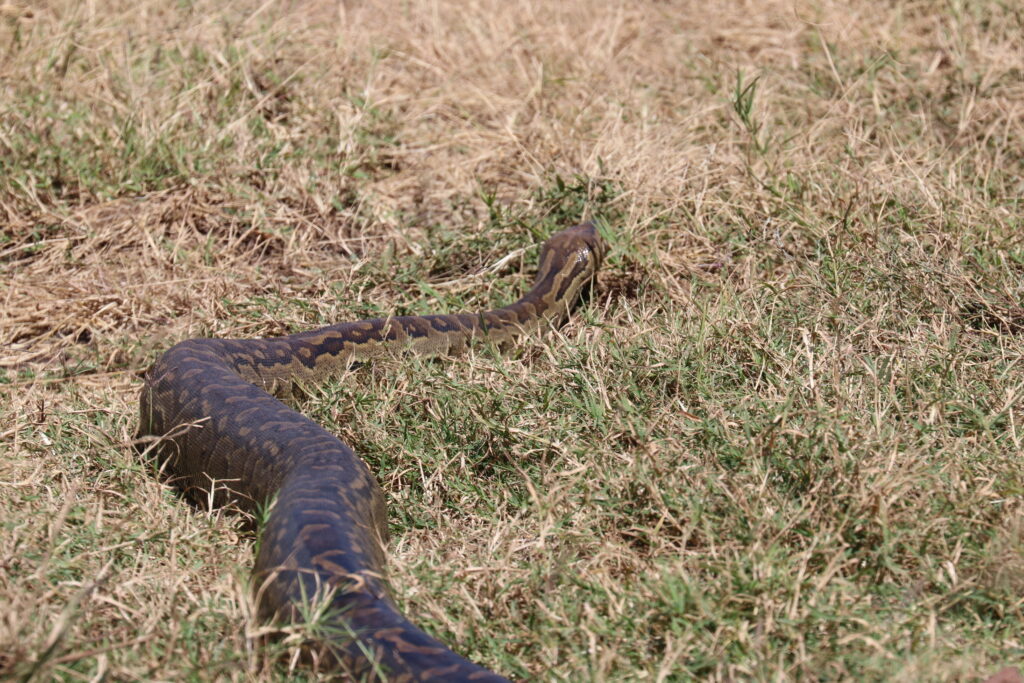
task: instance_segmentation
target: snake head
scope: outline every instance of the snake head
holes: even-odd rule
[[[600,266],[607,249],[607,243],[600,235],[596,225],[592,220],[559,232],[552,236],[544,243],[540,260],[541,265],[540,270],[560,270],[569,267],[578,272],[584,273],[587,278],[592,278]]]
[[[530,300],[551,311],[559,311],[559,319],[577,300],[580,294],[589,289],[593,282],[607,247],[593,222],[587,222],[559,232],[549,238],[542,246],[537,275],[533,289],[522,301]]]
[[[607,252],[608,246],[607,242],[602,238],[594,221],[588,221],[588,222],[578,225],[565,232],[574,231],[578,231],[578,235],[592,255],[595,271],[599,268]]]

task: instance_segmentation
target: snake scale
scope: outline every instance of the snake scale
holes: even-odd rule
[[[146,375],[141,396],[140,436],[158,437],[155,449],[163,467],[192,499],[218,506],[230,503],[251,514],[273,500],[262,534],[252,580],[263,620],[298,623],[313,598],[328,601],[327,624],[318,621],[317,640],[306,647],[319,661],[356,680],[426,681],[501,681],[506,680],[458,655],[408,621],[388,597],[384,576],[387,525],[383,493],[368,467],[345,443],[283,403],[294,383],[311,383],[343,372],[353,364],[398,352],[432,355],[456,354],[477,338],[503,345],[519,336],[562,323],[582,293],[593,281],[606,246],[591,222],[556,233],[542,245],[536,279],[528,293],[511,305],[488,312],[382,318],[336,324],[322,329],[275,338],[240,340],[199,338],[181,342],[168,349]]]

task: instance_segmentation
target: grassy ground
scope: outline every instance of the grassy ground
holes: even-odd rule
[[[392,530],[390,569],[398,600],[414,620],[469,657],[510,677],[546,680],[974,680],[1024,659],[1024,308],[1024,51],[1024,13],[1010,0],[675,2],[322,1],[5,0],[0,9],[0,675],[45,680],[274,680],[309,677],[286,644],[260,650],[246,581],[254,540],[233,515],[190,508],[132,450],[140,373],[168,346],[189,336],[266,336],[385,313],[451,312],[503,304],[527,286],[541,236],[590,216],[604,220],[613,248],[592,301],[564,329],[501,357],[485,349],[455,362],[378,363],[313,392],[302,408],[366,457],[387,492]]]

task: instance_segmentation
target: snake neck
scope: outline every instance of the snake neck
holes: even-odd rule
[[[603,255],[604,244],[592,224],[585,224],[559,233],[542,246],[537,276],[531,289],[516,302],[504,307],[484,312],[441,315],[399,316],[341,323],[315,330],[272,339],[250,340],[221,340],[223,358],[240,377],[274,395],[288,396],[293,383],[316,384],[343,373],[354,364],[402,353],[412,353],[420,356],[459,355],[477,340],[503,345],[520,337],[558,326],[567,318],[572,307],[593,281]]]

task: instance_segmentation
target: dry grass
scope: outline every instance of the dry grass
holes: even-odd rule
[[[231,515],[192,509],[161,483],[131,447],[140,372],[173,342],[196,335],[264,336],[385,312],[452,311],[506,302],[527,283],[536,253],[529,248],[503,272],[473,275],[552,230],[593,214],[606,219],[614,246],[595,300],[563,331],[502,358],[485,350],[454,363],[376,364],[311,395],[303,409],[363,452],[388,492],[393,529],[391,571],[400,601],[413,618],[464,654],[511,677],[549,680],[820,679],[972,680],[1024,659],[1024,469],[1020,399],[1024,393],[1024,206],[1024,13],[1010,0],[682,2],[316,1],[6,2],[0,4],[0,289],[0,675],[42,679],[276,680],[305,674],[287,645],[259,650],[245,579],[254,541]]]

